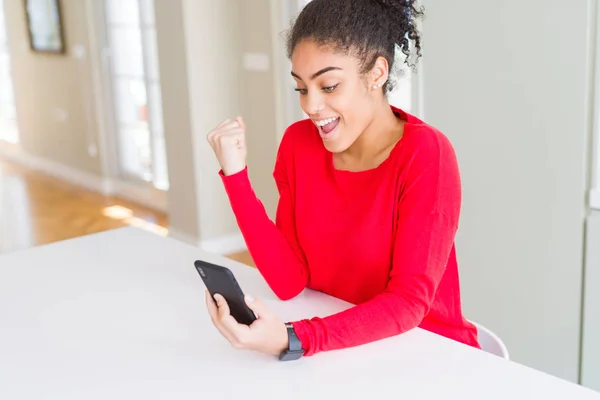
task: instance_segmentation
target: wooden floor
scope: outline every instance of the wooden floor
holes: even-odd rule
[[[1,159],[0,160],[0,253],[9,252],[126,226],[135,226],[152,231],[160,235],[167,235],[168,219],[165,214],[117,197],[107,197],[64,182]],[[227,256],[252,266],[251,258],[246,251]]]

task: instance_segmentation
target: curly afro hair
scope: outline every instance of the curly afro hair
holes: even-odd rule
[[[397,47],[405,56],[404,63],[414,69],[416,62],[421,55],[421,37],[416,25],[416,19],[425,15],[422,7],[416,7],[416,0],[312,0],[303,9],[288,32],[287,43],[287,54],[290,59],[296,46],[302,40],[311,39],[317,44],[348,55],[354,55],[359,59],[361,73],[365,73],[373,67],[378,57],[383,56],[387,61],[391,75],[393,75],[394,59]],[[393,82],[389,79],[382,90],[387,93],[393,89]]]

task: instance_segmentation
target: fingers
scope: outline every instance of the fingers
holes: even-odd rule
[[[266,307],[262,301],[258,299],[254,299],[254,298],[250,296],[246,296],[245,301],[246,299],[246,303],[251,310],[256,314],[258,318],[263,318],[266,316],[270,315],[270,310]]]
[[[233,121],[229,122],[220,127],[219,130],[223,131],[227,131],[233,129],[243,129],[243,127],[235,120]]]
[[[230,136],[234,135],[243,137],[245,133],[245,129],[237,126],[228,128],[226,126],[212,131],[207,135],[208,142],[214,142],[218,138],[222,136]]]
[[[218,128],[223,128],[225,129],[235,127],[240,127],[244,129],[246,128],[245,124],[241,116],[237,116],[234,120],[229,119],[229,118],[221,122],[217,127]]]
[[[215,130],[210,131],[206,138],[210,141],[211,141],[216,137],[223,134],[228,133],[233,129],[231,128],[226,128],[226,126],[222,126],[224,127],[213,129]],[[241,128],[237,127],[238,128],[233,128],[238,130],[238,132],[242,132]]]
[[[220,294],[215,294],[214,298],[207,292],[207,304],[212,322],[219,331],[234,347],[239,349],[244,348],[244,343],[245,345],[243,327],[230,314],[230,309],[225,299]]]
[[[217,144],[222,145],[233,145],[241,149],[245,144],[245,134],[246,126],[241,116],[237,116],[234,120],[226,119],[220,123],[217,127],[208,133],[207,139],[214,149]]]
[[[245,137],[245,125],[240,116],[233,120],[224,120],[219,126],[208,133],[206,138],[215,154],[220,165],[222,172],[225,176],[230,176],[243,170],[246,166],[246,161],[247,149]]]
[[[221,334],[223,336],[232,344],[238,342],[229,330],[223,324],[220,318],[220,314],[218,305],[208,291],[206,291],[206,300],[209,311],[210,318],[217,329]]]
[[[224,120],[214,129],[216,129],[220,128],[226,124],[230,123],[231,121],[232,120],[228,118]]]
[[[205,289],[205,298],[208,311],[212,321],[215,322],[218,316],[218,308],[209,291]]]
[[[215,131],[219,131],[226,130],[234,128],[241,128],[245,130],[246,127],[245,124],[240,116],[238,116],[235,120],[227,119],[223,120],[218,126],[213,129],[213,133]]]
[[[241,128],[236,128],[225,132],[221,132],[211,133],[208,138],[208,139],[212,146],[234,146],[241,147],[245,146],[245,137],[244,133]]]
[[[212,136],[215,137],[221,136],[240,135],[244,136],[244,130],[239,127],[235,127],[237,128],[232,128],[225,130],[218,131]]]
[[[246,126],[241,116],[237,116],[239,117],[236,117],[235,121],[237,121],[240,127],[241,127],[245,130],[244,131],[246,130]]]
[[[214,298],[215,298],[218,308],[218,316],[220,320],[225,320],[229,315],[230,317],[230,310],[227,301],[219,294],[215,294]]]

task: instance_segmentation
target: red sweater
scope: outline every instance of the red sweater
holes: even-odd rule
[[[314,124],[309,120],[298,121],[286,130],[279,149],[274,174],[280,197],[274,224],[251,187],[247,170],[230,176],[221,176],[234,213],[251,255],[263,277],[276,295],[282,299],[291,299],[307,287],[339,298],[356,305],[338,314],[293,322],[307,356],[318,352],[355,346],[403,333],[417,326],[478,348],[476,328],[462,316],[456,253],[454,243],[461,205],[461,186],[456,157],[452,146],[442,133],[413,116],[393,108],[406,122],[403,136],[386,160],[376,168],[360,172],[336,170],[333,165],[332,154],[325,149]]]

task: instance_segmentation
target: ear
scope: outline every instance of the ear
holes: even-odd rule
[[[383,57],[379,56],[370,72],[371,81],[370,79],[370,88],[373,90],[379,90],[384,85],[388,78],[389,74],[389,66],[387,60]]]

